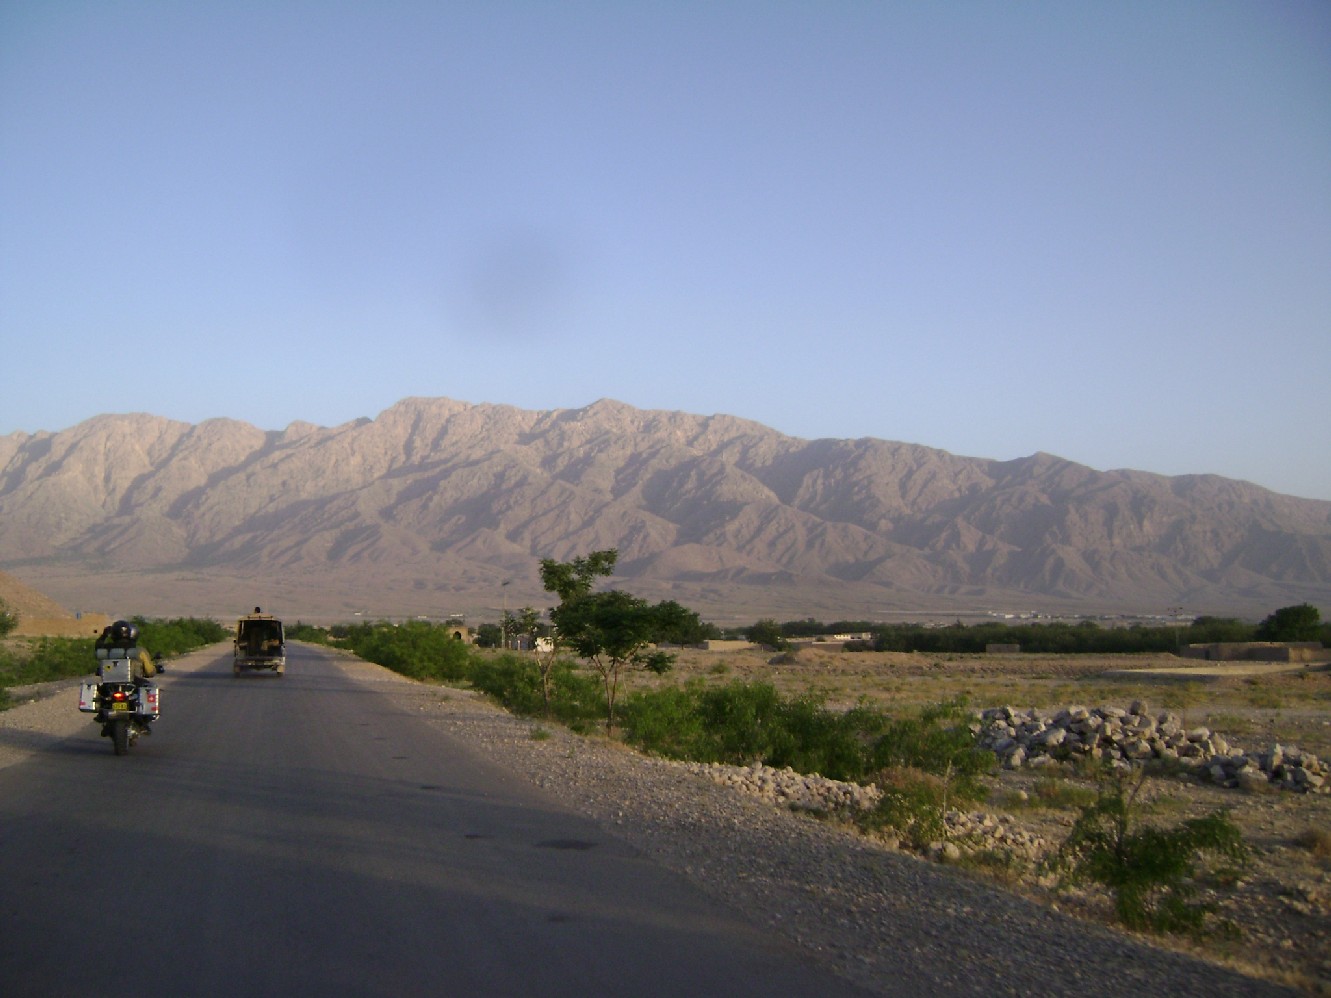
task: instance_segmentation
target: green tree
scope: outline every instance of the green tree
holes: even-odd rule
[[[661,668],[664,663],[660,653],[646,651],[653,638],[652,608],[643,600],[618,589],[584,595],[562,603],[553,613],[556,630],[570,648],[589,663],[602,679],[606,695],[608,728],[614,729],[617,696],[623,673],[628,667]]]
[[[662,601],[652,608],[654,638],[656,642],[678,645],[694,645],[719,635],[719,630],[713,625],[704,623],[697,612],[690,610],[674,601]]]
[[[548,559],[542,559],[540,573],[545,589],[559,596],[560,602],[550,613],[557,648],[567,648],[588,662],[602,678],[605,691],[608,729],[614,730],[617,697],[624,671],[629,668],[642,668],[657,672],[668,671],[674,656],[648,648],[656,639],[661,618],[678,619],[679,615],[619,590],[591,592],[596,578],[612,574],[617,557],[616,549],[607,549],[563,563]]]
[[[4,600],[0,598],[0,639],[13,632],[17,626],[19,621],[19,616],[17,612],[12,610]]]
[[[1285,607],[1273,612],[1258,625],[1255,636],[1257,640],[1290,642],[1297,641],[1319,641],[1321,632],[1319,611],[1308,603]]]
[[[541,621],[539,611],[528,605],[512,617],[506,614],[506,633],[521,639],[520,644],[533,651],[540,682],[545,715],[550,716],[556,668],[559,660],[557,648],[552,641],[551,647],[544,651],[537,649],[537,639],[549,630]]]
[[[1232,617],[1198,616],[1188,627],[1182,637],[1188,643],[1203,644],[1227,642],[1245,642],[1253,639],[1254,626]]]
[[[519,633],[519,619],[513,611],[504,610],[500,625],[503,648],[508,649],[514,647]]]
[[[569,562],[563,563],[550,559],[541,559],[540,574],[544,588],[558,596],[562,602],[568,602],[589,594],[597,578],[612,575],[617,559],[617,549],[607,549],[576,558]]]
[[[503,642],[503,631],[499,624],[485,623],[477,627],[475,635],[475,643],[477,647],[486,648],[498,648]]]
[[[529,648],[534,649],[536,640],[540,635],[543,628],[540,618],[540,612],[530,606],[526,606],[517,614],[515,625],[515,632],[518,637],[524,640],[525,645]]]
[[[752,643],[777,650],[781,650],[787,647],[788,643],[784,635],[780,624],[773,619],[766,618],[758,621],[745,630],[745,637]]]

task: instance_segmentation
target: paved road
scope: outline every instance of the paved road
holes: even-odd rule
[[[121,759],[90,722],[73,737],[54,739],[28,760],[0,772],[0,988],[7,996],[182,995],[830,995],[858,993],[540,791],[508,775],[347,673],[326,653],[301,645],[282,679],[264,673],[232,678],[228,654],[197,653],[163,678],[163,721]]]

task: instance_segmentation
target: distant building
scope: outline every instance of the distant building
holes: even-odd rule
[[[1330,655],[1320,642],[1224,642],[1208,644],[1189,644],[1180,651],[1181,657],[1218,661],[1247,661],[1306,662],[1323,660]]]

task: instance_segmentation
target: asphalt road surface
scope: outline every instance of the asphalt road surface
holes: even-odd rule
[[[119,759],[91,721],[72,737],[53,739],[27,760],[0,771],[0,989],[6,996],[413,995],[829,996],[860,993],[530,784],[516,779],[342,669],[336,659],[313,647],[294,647],[285,677],[254,673],[233,679],[229,653],[196,655],[163,678],[163,716],[155,731]]]

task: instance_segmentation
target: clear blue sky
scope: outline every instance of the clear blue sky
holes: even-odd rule
[[[155,2],[0,0],[0,434],[66,429],[100,412],[146,411],[190,422],[225,416],[277,430],[298,419],[334,426],[418,394],[539,409],[579,407],[608,396],[638,407],[745,416],[797,437],[880,437],[1002,460],[1045,450],[1096,468],[1229,475],[1295,495],[1331,499],[1331,3],[1323,2],[687,2]]]

